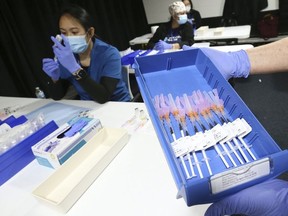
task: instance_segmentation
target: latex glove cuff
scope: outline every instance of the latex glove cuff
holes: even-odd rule
[[[246,51],[242,50],[234,52],[229,52],[229,53],[232,57],[235,63],[235,69],[231,74],[232,77],[237,78],[244,77],[242,78],[247,78],[249,75],[251,67],[249,59],[247,54]]]

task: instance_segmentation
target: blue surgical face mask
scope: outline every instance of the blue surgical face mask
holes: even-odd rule
[[[178,18],[180,19],[177,20],[179,25],[184,24],[186,23],[188,19],[187,18],[187,14],[182,14],[184,15],[178,15]]]
[[[86,41],[86,35],[82,35],[80,36],[67,36],[69,43],[73,53],[77,53],[77,54],[85,52],[88,47],[88,43]]]

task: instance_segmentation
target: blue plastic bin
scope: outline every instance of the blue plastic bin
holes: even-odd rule
[[[36,158],[32,152],[31,147],[38,142],[58,128],[57,124],[53,121],[51,121],[43,127],[36,132],[19,143],[12,148],[0,155],[0,186],[3,184],[12,177],[23,168],[27,165],[33,160]]]
[[[178,198],[183,197],[188,206],[214,202],[245,188],[275,177],[288,170],[288,150],[281,150],[278,146],[231,86],[223,77],[207,56],[199,49],[189,50],[162,54],[150,56],[137,57],[135,60],[136,78],[144,101],[166,158],[178,190]],[[249,146],[251,151],[256,155],[257,160],[251,160],[244,164],[237,163],[237,167],[226,168],[223,164],[214,148],[210,148],[205,151],[214,174],[210,175],[204,162],[202,152],[196,152],[204,177],[200,178],[195,167],[195,171],[197,176],[192,178],[186,178],[185,171],[180,159],[176,157],[171,145],[171,135],[159,117],[153,103],[154,97],[160,94],[166,95],[171,94],[174,98],[185,93],[190,94],[195,90],[210,91],[217,88],[219,96],[224,102],[224,108],[230,119],[244,118],[253,129],[244,139]],[[260,173],[264,169],[268,170],[267,173]],[[175,133],[178,138],[180,133],[176,131]],[[178,123],[172,121],[173,127]],[[189,166],[188,161],[185,159],[185,164]],[[217,187],[218,183],[221,186],[219,191]]]

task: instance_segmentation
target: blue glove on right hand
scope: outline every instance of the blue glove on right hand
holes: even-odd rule
[[[42,61],[42,68],[45,73],[53,79],[51,80],[57,81],[59,79],[60,75],[60,71],[58,62],[55,62],[53,59],[49,58],[44,58]]]
[[[211,205],[206,212],[204,216],[219,216],[235,214],[243,214],[249,216],[288,216],[288,182],[283,180],[275,179],[251,187],[243,190],[233,195]]]
[[[163,52],[165,50],[172,49],[173,47],[173,45],[171,44],[169,44],[161,40],[160,41],[156,43],[153,49],[156,50],[162,51]]]
[[[63,40],[64,45],[61,44],[56,38],[52,36],[51,39],[54,43],[53,48],[54,53],[61,65],[65,67],[70,73],[74,73],[75,72],[81,68],[79,64],[77,62],[75,58],[68,40],[62,33],[61,36]]]
[[[219,51],[213,48],[207,48],[203,47],[198,49],[202,50],[215,65],[226,80],[228,80],[233,77],[238,78],[242,77],[247,78],[250,72],[251,67],[249,59],[247,53],[243,50],[238,51],[228,52]],[[195,49],[195,47],[189,47],[184,45],[182,48],[184,50],[191,49]]]

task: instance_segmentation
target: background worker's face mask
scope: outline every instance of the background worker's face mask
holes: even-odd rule
[[[177,20],[179,25],[184,24],[186,23],[188,19],[187,18],[187,14],[182,14],[184,15],[178,15],[178,20]]]
[[[71,48],[73,53],[77,53],[77,54],[85,52],[88,47],[88,43],[86,41],[86,33],[85,35],[77,36],[69,36],[67,37]]]

